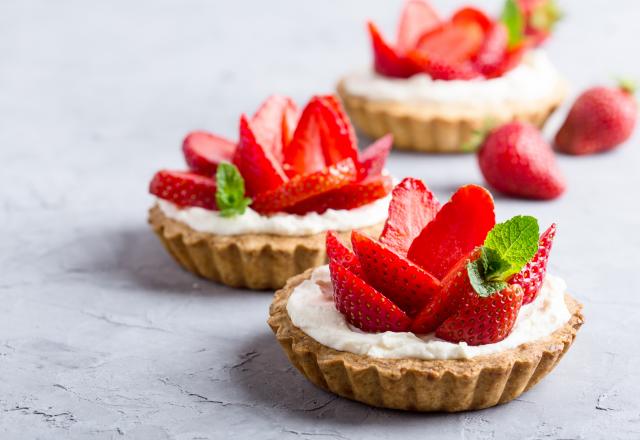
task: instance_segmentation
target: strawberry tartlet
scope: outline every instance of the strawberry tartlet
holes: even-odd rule
[[[335,96],[315,96],[301,112],[290,98],[273,96],[265,101],[252,118],[241,116],[237,143],[206,132],[192,132],[183,141],[183,150],[189,171],[160,170],[150,182],[150,192],[158,198],[150,211],[149,223],[169,252],[183,267],[196,274],[231,286],[255,289],[274,289],[282,287],[288,278],[326,262],[324,239],[326,230],[336,230],[345,235],[354,228],[363,228],[372,233],[379,232],[386,216],[393,180],[384,167],[392,142],[391,136],[383,137],[359,153],[352,126]]]
[[[443,207],[420,180],[407,178],[394,188],[388,217],[379,240],[361,231],[352,231],[351,250],[332,232],[327,233],[326,242],[329,265],[315,268],[293,278],[275,295],[270,311],[269,324],[292,363],[314,384],[342,396],[375,406],[418,411],[460,411],[484,408],[510,401],[533,386],[552,370],[571,345],[583,321],[580,304],[569,295],[562,279],[546,274],[547,263],[556,231],[555,223],[540,235],[537,220],[529,216],[518,216],[499,224],[495,223],[493,199],[486,189],[473,185],[461,187]]]
[[[540,46],[550,34],[558,13],[551,0],[507,0],[501,18],[493,18],[473,7],[462,7],[446,20],[441,18],[426,0],[407,0],[400,19],[395,46],[387,43],[374,23],[368,23],[373,49],[373,68],[347,75],[338,83],[338,91],[356,127],[372,138],[391,131],[397,148],[429,152],[465,152],[466,145],[474,131],[516,119],[541,126],[566,96],[566,84]]]

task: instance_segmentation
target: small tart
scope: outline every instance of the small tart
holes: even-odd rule
[[[178,263],[187,270],[202,277],[234,287],[241,287],[253,289],[278,289],[284,286],[287,279],[308,269],[326,263],[325,233],[300,236],[289,236],[269,234],[220,235],[196,231],[184,223],[171,219],[164,214],[158,205],[154,205],[149,212],[149,224],[167,250]],[[362,229],[374,235],[380,234],[383,223]],[[350,231],[340,233],[346,239],[349,235]]]
[[[548,96],[533,103],[526,103],[497,106],[489,112],[466,106],[447,106],[423,103],[408,103],[397,101],[375,99],[362,95],[351,94],[345,85],[346,79],[342,79],[337,86],[337,91],[354,125],[367,136],[375,138],[390,132],[394,138],[394,147],[399,149],[435,153],[463,153],[468,142],[475,131],[485,129],[487,124],[498,125],[514,120],[520,120],[541,127],[565,99],[567,92],[567,86],[563,79],[559,79],[555,88]]]
[[[294,325],[287,312],[287,302],[294,289],[304,281],[311,278],[312,270],[308,271],[289,280],[284,288],[276,292],[270,310],[269,324],[293,365],[315,385],[344,397],[374,406],[413,411],[441,411],[454,412],[485,408],[510,401],[532,387],[551,371],[570,347],[583,322],[582,305],[567,294],[564,299],[571,316],[565,325],[546,337],[498,353],[465,359],[430,360],[377,358],[336,350],[321,344]]]

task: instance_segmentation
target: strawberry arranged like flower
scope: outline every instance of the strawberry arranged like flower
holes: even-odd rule
[[[183,152],[190,172],[162,170],[155,175],[150,185],[150,193],[183,207],[194,206],[220,211],[227,216],[242,214],[249,203],[254,210],[263,214],[285,212],[302,215],[311,212],[321,213],[329,209],[353,209],[386,196],[392,189],[391,177],[382,171],[392,145],[392,136],[384,136],[362,152],[358,151],[354,130],[337,97],[329,96],[314,96],[301,112],[290,98],[279,96],[269,97],[251,118],[241,115],[239,127],[239,139],[237,143],[206,132],[198,131],[190,133],[183,142]]]
[[[496,224],[492,196],[484,188],[473,185],[462,186],[442,208],[433,194],[420,180],[407,178],[394,188],[387,221],[380,239],[376,240],[357,231],[351,232],[352,251],[339,241],[334,232],[327,233],[327,251],[336,307],[351,324],[366,332],[409,331],[419,334],[435,332],[437,337],[452,342],[465,342],[470,345],[495,343],[507,337],[513,328],[521,306],[534,300],[541,288],[544,280],[548,258],[555,232],[554,224],[540,237],[536,218],[519,215],[503,223]]]
[[[407,0],[401,15],[395,45],[389,44],[373,22],[368,23],[374,56],[374,69],[381,75],[406,79],[417,73],[426,73],[434,79],[450,80],[457,79],[467,80],[480,77],[491,78],[498,77],[517,66],[526,50],[539,45],[548,37],[559,14],[551,0],[507,0],[501,18],[490,18],[485,12],[473,7],[464,7],[458,10],[447,20],[441,18],[427,0]]]

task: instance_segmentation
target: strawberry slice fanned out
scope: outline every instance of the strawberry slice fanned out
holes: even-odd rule
[[[236,147],[235,143],[226,139],[204,131],[195,131],[190,133],[185,137],[182,147],[185,160],[190,169],[200,174],[211,176],[215,175],[219,162],[231,162]]]
[[[215,179],[191,172],[163,170],[156,172],[150,184],[149,189],[150,193],[162,199],[183,207],[199,207],[211,210],[216,210],[216,183]]]
[[[537,296],[542,286],[546,273],[549,256],[552,247],[556,232],[556,225],[554,222],[541,236],[539,242],[538,250],[533,259],[528,262],[523,269],[510,280],[510,283],[519,285],[523,288],[524,292],[523,304],[527,304],[533,301]]]
[[[358,168],[359,179],[364,179],[371,176],[379,176],[384,169],[386,162],[391,150],[393,142],[393,135],[387,134],[374,142],[361,152],[358,159],[359,163]]]
[[[440,204],[433,194],[421,180],[413,178],[405,178],[392,190],[392,199],[389,206],[389,214],[380,237],[380,242],[401,256],[405,256],[411,244],[424,228],[436,215],[440,208]]]
[[[493,198],[487,190],[479,186],[473,185],[467,185],[458,189],[449,202],[442,207],[435,217],[423,230],[412,243],[408,252],[408,258],[441,280],[458,260],[478,246],[482,245],[487,234],[495,224],[495,218]]]
[[[374,67],[375,71],[384,76],[403,78],[408,78],[420,72],[420,68],[410,59],[400,54],[384,40],[380,32],[374,23],[368,22],[368,28],[373,48],[374,60]]]
[[[333,287],[334,300],[336,307],[349,323],[366,332],[382,332],[389,331],[400,332],[407,331],[411,324],[411,319],[398,307],[394,303],[353,273],[336,262],[330,262],[329,265]]]
[[[295,126],[298,110],[297,106],[291,98],[279,95],[272,95],[262,104],[251,119],[251,125],[253,128],[256,139],[260,145],[267,149],[278,162],[282,162],[282,155],[283,143],[290,134],[284,132],[289,131],[291,122]]]
[[[368,237],[354,229],[352,233],[352,246],[357,256],[364,273],[363,278],[397,305],[410,316],[415,315],[427,303],[431,301],[440,289],[439,281],[422,269],[396,253],[379,242]]]
[[[252,208],[261,213],[269,213],[283,211],[305,200],[323,193],[343,187],[355,181],[357,176],[357,171],[352,159],[349,158],[339,163],[310,174],[302,175],[297,175],[291,179],[270,191],[260,193],[253,199]]]
[[[328,260],[338,264],[347,269],[360,278],[362,275],[362,270],[357,256],[341,242],[337,235],[334,231],[328,231],[326,235],[326,251]]]
[[[439,25],[441,21],[435,9],[425,0],[407,0],[404,5],[400,18],[397,33],[397,43],[396,48],[399,53],[405,53],[415,46],[420,36]]]
[[[259,194],[281,187],[288,179],[280,165],[270,152],[261,145],[258,141],[252,125],[244,114],[240,120],[240,140],[233,158],[233,162],[240,172],[245,182],[246,192],[248,196],[253,197]]]

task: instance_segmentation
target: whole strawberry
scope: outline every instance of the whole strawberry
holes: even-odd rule
[[[559,151],[570,154],[583,155],[611,150],[627,140],[631,135],[635,126],[637,117],[637,104],[634,94],[634,86],[627,82],[621,82],[617,88],[595,87],[589,89],[579,96],[570,111],[563,125],[555,137],[555,148]]]
[[[561,195],[566,189],[565,179],[557,165],[553,151],[550,146],[543,138],[538,129],[531,125],[523,122],[511,122],[493,130],[485,139],[478,153],[479,166],[487,182],[496,189],[506,194],[513,196],[532,199],[553,199]]]

